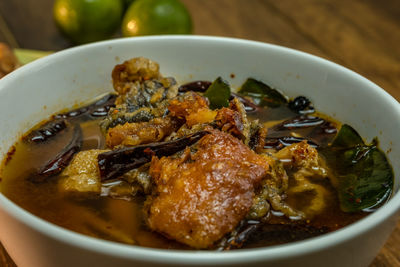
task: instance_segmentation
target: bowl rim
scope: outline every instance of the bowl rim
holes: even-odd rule
[[[200,263],[204,265],[218,264],[249,263],[262,260],[269,261],[280,259],[286,259],[313,252],[317,252],[347,241],[370,230],[383,222],[400,210],[400,194],[398,189],[384,206],[373,213],[358,221],[337,231],[301,241],[280,245],[261,248],[246,249],[222,252],[212,251],[177,250],[157,249],[123,244],[91,237],[71,231],[46,221],[26,211],[0,193],[0,206],[10,215],[33,229],[62,243],[94,252],[122,258],[148,262],[174,264],[196,264]],[[223,43],[241,45],[251,48],[258,48],[272,50],[292,56],[303,58],[314,63],[342,72],[361,83],[367,88],[383,99],[400,117],[400,104],[384,90],[372,82],[349,69],[330,61],[301,51],[277,45],[261,42],[235,38],[193,35],[165,35],[163,36],[151,36],[115,39],[83,45],[66,49],[40,59],[28,64],[5,76],[0,82],[0,90],[6,87],[7,83],[11,83],[20,76],[35,68],[42,67],[50,64],[54,61],[78,52],[97,47],[117,45],[121,43],[160,42],[167,40],[179,42],[186,41],[202,41],[221,44]]]

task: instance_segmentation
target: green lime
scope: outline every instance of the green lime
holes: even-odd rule
[[[190,14],[184,5],[178,0],[135,0],[130,6],[126,12],[122,24],[122,32],[123,36],[138,36],[145,35],[168,34],[188,34],[192,32],[192,22]]]
[[[54,18],[58,26],[64,35],[77,44],[86,43],[105,39],[110,37],[116,30],[120,24],[123,12],[123,4],[121,0],[56,0],[54,4],[53,11]]]

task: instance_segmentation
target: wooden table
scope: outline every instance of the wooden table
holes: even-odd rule
[[[377,1],[373,0],[236,0],[182,0],[191,12],[195,27],[194,34],[236,37],[272,43],[298,49],[328,59],[351,69],[366,77],[382,87],[399,101],[400,97],[400,1],[396,0]],[[53,22],[51,12],[53,0],[9,0],[0,2],[0,40],[16,47],[45,50],[59,50],[71,46],[58,32]],[[373,262],[370,266],[400,266],[400,221],[394,232]],[[15,266],[4,251],[0,248],[0,266]]]

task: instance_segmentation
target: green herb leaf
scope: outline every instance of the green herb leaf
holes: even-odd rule
[[[287,103],[287,100],[281,93],[260,81],[256,80],[252,78],[248,78],[241,88],[238,93],[242,94],[242,95],[251,97],[254,101],[256,105],[272,107],[273,108],[278,107]]]
[[[210,103],[210,108],[212,109],[216,109],[229,106],[229,99],[231,95],[231,92],[229,84],[224,80],[220,77],[218,77],[209,87],[207,90],[204,94],[205,97],[207,97]]]
[[[392,169],[387,160],[383,152],[374,146],[372,147],[357,147],[352,149],[353,154],[352,163],[348,168],[352,167],[348,173],[342,172],[342,176],[339,177],[339,197],[341,204],[341,209],[346,212],[353,212],[374,207],[387,199],[391,193],[393,185],[393,174]]]
[[[358,133],[350,126],[346,124],[344,124],[335,138],[332,143],[332,147],[338,147],[347,148],[354,147],[358,145],[364,145],[364,142]]]
[[[345,212],[355,212],[367,209],[373,209],[383,203],[391,194],[393,186],[393,171],[385,155],[375,144],[365,145],[359,134],[350,125],[343,125],[337,136],[331,146],[320,151],[325,157],[328,164],[330,166],[338,180],[338,184],[337,188],[341,209]]]

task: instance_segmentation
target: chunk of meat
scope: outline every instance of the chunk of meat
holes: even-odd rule
[[[293,169],[301,170],[310,174],[308,175],[310,176],[314,174],[322,177],[326,177],[327,175],[326,169],[323,166],[322,160],[319,156],[318,151],[309,144],[304,139],[304,141],[290,145],[280,150],[273,155],[285,164],[286,167]]]
[[[133,84],[129,92],[124,95],[119,95],[115,101],[116,107],[110,109],[108,115],[101,123],[101,127],[104,132],[110,128],[130,122],[142,122],[151,120],[151,119],[164,116],[167,112],[168,102],[171,98],[175,97],[177,93],[177,87],[174,80],[164,84],[156,80],[149,80],[142,83],[136,82],[138,83]]]
[[[129,89],[123,94],[120,93],[118,97],[115,102],[117,105],[126,104],[131,108],[150,107],[154,108],[159,103],[166,99],[170,99],[176,96],[178,88],[176,82],[174,78],[166,77],[168,78],[163,78],[141,81],[143,82],[136,81],[129,84]]]
[[[259,219],[266,215],[269,210],[269,204],[273,210],[282,212],[286,216],[293,219],[304,219],[305,217],[304,213],[296,210],[284,201],[285,195],[288,188],[288,182],[289,178],[282,164],[274,158],[266,155],[264,155],[265,159],[269,162],[270,168],[265,178],[261,181],[261,185],[257,191],[252,206],[251,211],[248,215],[248,219]]]
[[[194,92],[188,92],[181,96],[171,100],[168,108],[172,117],[173,116],[185,120],[185,123],[183,131],[190,132],[195,125],[197,129],[203,129],[206,125],[211,123],[220,130],[227,132],[243,140],[247,144],[248,140],[250,137],[250,125],[248,122],[243,104],[236,98],[230,101],[230,105],[229,108],[222,108],[218,110],[210,110],[207,99]]]
[[[266,145],[266,140],[268,132],[268,128],[263,125],[257,120],[253,120],[252,122],[251,120],[250,126],[248,142],[249,147],[258,153],[262,153],[264,149],[265,143]]]
[[[185,119],[187,127],[190,127],[196,124],[209,123],[213,121],[217,113],[217,112],[210,109],[207,100],[203,97],[196,93],[192,92],[187,92],[181,97],[173,99],[169,102],[168,110],[170,111],[170,115],[181,119]]]
[[[246,112],[243,105],[237,98],[234,98],[230,101],[229,108],[223,108],[219,110],[215,118],[215,122],[218,128],[235,136],[243,140],[247,145],[250,137],[250,125],[247,119]]]
[[[106,137],[106,143],[109,148],[112,148],[118,145],[129,146],[133,146],[141,144],[144,144],[161,141],[167,136],[178,129],[181,124],[178,120],[169,116],[162,118],[157,118],[153,119],[148,122],[128,123],[123,124],[125,125],[118,125],[115,127],[108,130]]]
[[[154,118],[162,117],[167,113],[168,101],[176,96],[178,92],[178,87],[174,78],[168,77],[162,77],[159,72],[158,64],[146,58],[134,58],[115,67],[112,73],[114,89],[118,92],[118,96],[115,101],[116,107],[110,109],[107,116],[101,123],[101,128],[104,133],[110,128],[130,122],[141,122],[148,121]]]
[[[319,156],[317,150],[309,145],[306,140],[284,148],[274,155],[281,160],[287,168],[292,170],[291,176],[296,185],[289,187],[287,194],[298,195],[309,191],[313,191],[314,197],[311,199],[309,204],[302,209],[306,217],[310,218],[321,212],[325,208],[327,200],[330,196],[329,192],[321,185],[313,181],[315,180],[327,178],[327,171],[322,160]]]
[[[63,192],[93,193],[100,194],[101,190],[101,183],[99,170],[97,162],[97,158],[98,154],[102,153],[109,150],[88,150],[86,151],[82,151],[76,154],[69,165],[67,167],[61,174],[62,178],[59,183],[59,190]]]
[[[147,202],[147,223],[150,228],[171,238],[195,248],[207,248],[224,235],[232,230],[248,213],[253,201],[254,191],[263,177],[268,173],[269,166],[265,158],[252,151],[239,140],[229,134],[208,128],[211,133],[203,137],[196,147],[197,151],[192,155],[189,148],[178,158],[171,157],[153,158],[150,169],[150,173],[156,186],[154,194]]]
[[[166,138],[166,141],[169,141],[185,137],[186,136],[190,135],[203,131],[205,128],[211,126],[208,124],[204,123],[199,123],[189,127],[185,124],[181,127],[175,132],[170,135]]]
[[[149,59],[142,57],[136,57],[138,58],[133,58],[115,66],[112,72],[113,85],[115,90],[120,94],[126,94],[130,89],[133,82],[146,80],[155,79],[160,77],[159,68],[159,64]]]

